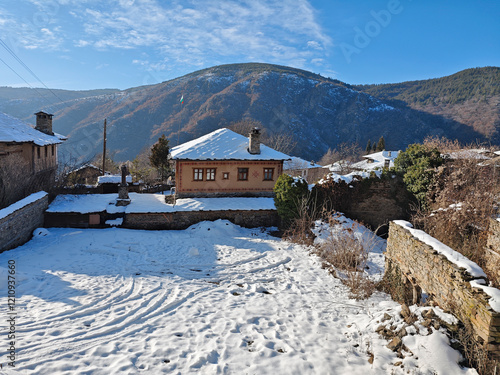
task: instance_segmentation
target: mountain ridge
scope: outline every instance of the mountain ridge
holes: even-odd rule
[[[300,69],[260,63],[222,65],[204,69],[162,83],[121,90],[89,91],[94,96],[73,98],[53,107],[55,131],[70,137],[61,148],[66,158],[89,159],[102,148],[102,123],[107,117],[108,127],[108,149],[112,149],[116,160],[131,160],[143,149],[152,145],[161,134],[166,134],[173,146],[242,120],[259,121],[268,134],[287,133],[298,143],[292,153],[309,160],[318,160],[327,150],[343,142],[358,142],[363,149],[368,139],[375,140],[384,135],[388,149],[403,149],[408,144],[421,141],[428,135],[444,136],[466,142],[478,139],[482,141],[495,139],[497,124],[493,121],[494,130],[487,134],[459,120],[419,108],[412,108],[410,104],[372,87],[355,86]],[[33,124],[36,100],[26,100],[23,119]],[[0,96],[0,112],[10,105]],[[185,103],[179,103],[182,95]],[[21,103],[16,109],[20,113]]]

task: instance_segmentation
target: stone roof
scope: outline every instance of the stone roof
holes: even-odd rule
[[[66,139],[66,137],[56,133],[52,136],[39,131],[35,129],[30,125],[18,119],[4,113],[0,113],[0,142],[19,143],[33,143],[39,146],[43,146],[62,143],[62,141]]]
[[[171,155],[172,159],[191,160],[289,160],[290,156],[268,147],[261,143],[260,148],[260,154],[250,154],[248,150],[249,141],[247,137],[234,132],[226,128],[222,128],[201,137],[177,146],[171,149]]]

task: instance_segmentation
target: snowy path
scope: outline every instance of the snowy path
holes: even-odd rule
[[[137,231],[121,229],[84,230],[66,229],[41,230],[41,234],[24,246],[0,255],[0,278],[5,279],[8,259],[15,259],[17,283],[16,370],[30,374],[185,374],[192,373],[215,374],[401,374],[407,371],[392,365],[398,360],[393,352],[386,348],[387,342],[373,332],[385,311],[396,315],[399,306],[382,293],[362,302],[349,299],[346,288],[321,268],[320,262],[302,247],[286,243],[255,230],[243,229],[224,221],[201,223],[184,231]],[[6,288],[0,283],[0,306],[6,306]],[[2,342],[0,362],[6,369],[4,346]],[[373,365],[368,362],[368,350],[375,355]],[[6,319],[2,316],[0,328],[4,332]],[[414,361],[423,370],[424,364]]]

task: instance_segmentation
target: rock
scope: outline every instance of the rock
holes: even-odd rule
[[[405,327],[403,327],[397,334],[398,337],[401,338],[407,335],[408,334]]]
[[[394,363],[394,367],[395,365],[397,367],[402,365],[402,361],[397,361],[399,362]]]
[[[426,319],[435,319],[437,316],[434,311],[433,309],[429,309],[422,312],[422,317]]]
[[[395,338],[391,340],[391,341],[387,346],[390,350],[394,351],[394,352],[398,350],[402,344],[402,342],[400,338],[399,337],[395,337]]]
[[[369,355],[368,362],[371,364],[373,364],[374,360],[374,354],[372,353],[368,353]]]
[[[377,333],[381,334],[381,332],[385,330],[385,326],[383,325],[381,325],[377,327],[375,331]]]
[[[427,328],[431,326],[432,322],[432,320],[431,319],[427,319],[421,323],[421,325]]]
[[[410,311],[408,306],[405,304],[402,305],[401,316],[404,318],[408,317],[412,315]]]
[[[388,313],[384,313],[384,315],[382,319],[382,322],[389,320],[392,318]]]

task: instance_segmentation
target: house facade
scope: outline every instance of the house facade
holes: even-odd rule
[[[58,164],[57,155],[57,146],[66,138],[52,131],[52,115],[44,112],[37,112],[36,117],[36,127],[34,128],[20,120],[0,112],[0,208],[8,205],[38,190],[46,189],[53,184]]]
[[[247,138],[226,128],[222,128],[199,138],[172,148],[171,156],[175,163],[175,179],[177,195],[182,197],[195,196],[272,196],[274,186],[278,178],[283,172],[283,162],[291,158],[287,155],[274,150],[260,143],[260,129],[253,129]]]

